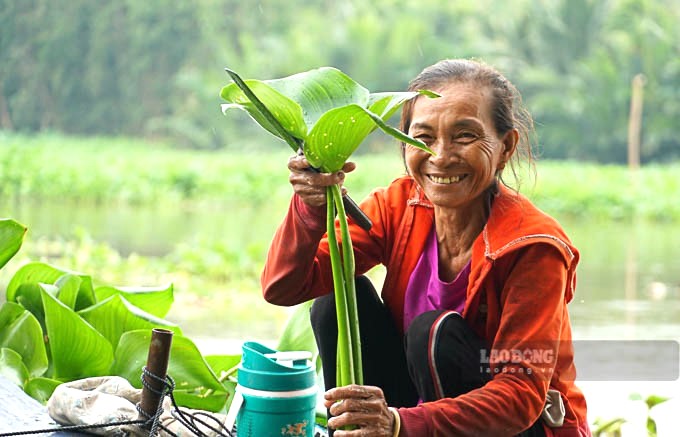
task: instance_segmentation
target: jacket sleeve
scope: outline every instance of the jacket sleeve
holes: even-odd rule
[[[448,398],[422,404],[413,408],[403,408],[399,410],[402,420],[401,436],[445,435],[449,436],[476,435],[513,436],[530,427],[540,416],[557,359],[561,328],[566,312],[565,288],[567,283],[567,264],[558,250],[546,244],[535,244],[521,250],[508,261],[508,275],[502,287],[500,302],[500,323],[490,351],[480,351],[481,367],[488,367],[494,378],[484,386],[454,398]]]
[[[312,207],[304,203],[299,196],[293,195],[287,214],[273,237],[261,277],[261,284],[264,297],[268,302],[279,305],[292,306],[328,293],[333,290],[331,265],[326,234],[326,207]],[[383,224],[379,195],[377,191],[362,203],[361,207],[374,223],[370,232],[365,231],[349,219],[349,227],[355,255],[356,275],[362,274],[381,261],[384,253],[379,238]],[[338,240],[342,245],[338,224],[336,219],[336,233]]]

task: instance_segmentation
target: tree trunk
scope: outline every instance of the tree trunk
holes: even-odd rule
[[[0,92],[0,129],[9,131],[13,130],[13,125],[6,100],[3,94]]]

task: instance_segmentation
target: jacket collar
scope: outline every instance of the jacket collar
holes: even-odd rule
[[[539,241],[550,243],[559,249],[568,265],[578,258],[578,254],[566,235],[557,221],[537,208],[525,196],[499,183],[491,206],[489,218],[480,236],[484,244],[484,256],[493,261],[508,252]],[[409,176],[412,182],[412,186],[409,194],[408,205],[417,205],[433,209],[433,205],[427,197],[421,187]]]
[[[500,185],[498,194],[494,200],[488,221],[482,232],[485,250],[485,256],[493,260],[514,249],[539,240],[550,242],[562,252],[566,262],[571,263],[576,256],[575,250],[558,222],[533,205],[526,197],[504,186]]]
[[[411,180],[412,184],[407,203],[409,206],[413,205],[417,205],[422,206],[433,209],[433,205],[430,200],[426,197],[424,192],[420,186],[415,181],[411,176],[406,176]]]

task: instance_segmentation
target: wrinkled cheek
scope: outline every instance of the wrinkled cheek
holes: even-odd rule
[[[494,146],[489,144],[481,149],[480,164],[479,162],[480,175],[482,175],[485,182],[495,177],[497,166],[498,157],[494,155]]]
[[[405,152],[404,158],[404,162],[406,166],[406,170],[409,175],[414,176],[418,175],[418,167],[422,164],[423,160],[422,158],[418,156],[418,152],[414,150],[415,148],[412,146],[408,146]]]
[[[480,192],[486,189],[493,181],[495,177],[495,173],[494,166],[487,162],[484,166],[480,165],[479,167],[479,171],[476,176],[471,191],[476,192]]]

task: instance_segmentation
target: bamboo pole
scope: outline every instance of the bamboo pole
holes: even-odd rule
[[[145,383],[143,387],[140,404],[140,408],[148,417],[139,417],[139,419],[146,419],[155,415],[158,409],[159,404],[163,401],[163,396],[164,382],[166,377],[173,332],[165,329],[153,328],[147,361],[146,368],[149,373],[158,377],[158,379],[145,375],[143,376]],[[150,424],[146,426],[150,428]]]
[[[631,182],[634,192],[637,193],[638,187],[638,171],[640,167],[640,142],[642,122],[643,100],[643,90],[645,83],[645,76],[642,74],[638,74],[633,77],[631,84],[631,95],[630,110],[628,128],[628,165]],[[637,294],[637,256],[636,243],[632,238],[627,248],[624,280],[624,284],[626,305],[626,315],[627,327],[634,326],[636,317],[634,310],[634,304]]]

